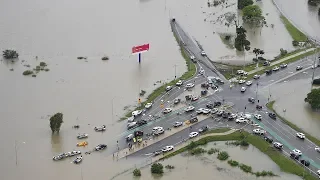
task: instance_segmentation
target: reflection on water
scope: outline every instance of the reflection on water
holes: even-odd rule
[[[279,167],[267,156],[254,147],[250,146],[249,148],[245,150],[238,147],[232,146],[228,146],[223,142],[217,142],[215,146],[213,142],[205,146],[205,149],[215,148],[222,149],[230,154],[229,158],[253,167],[253,171],[260,171],[264,170],[271,171],[280,176],[271,178],[269,177],[261,177],[257,178],[256,176],[245,173],[239,168],[235,167],[231,167],[226,161],[221,161],[216,158],[216,154],[208,155],[206,154],[198,156],[178,155],[166,160],[160,163],[164,165],[172,165],[176,168],[172,170],[166,170],[165,168],[165,173],[161,176],[155,176],[150,173],[150,165],[142,169],[142,175],[139,179],[143,180],[156,179],[177,179],[192,180],[201,178],[202,179],[211,179],[242,180],[251,180],[260,179],[265,180],[269,179],[280,180],[296,180],[301,179],[297,176],[280,172]],[[132,171],[117,177],[116,180],[123,180],[132,179]]]
[[[58,134],[52,134],[51,139],[52,148],[52,152],[59,153],[59,152],[63,152],[63,141],[60,135]]]

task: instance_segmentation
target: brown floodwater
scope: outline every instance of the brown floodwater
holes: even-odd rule
[[[239,168],[235,167],[231,167],[227,162],[223,162],[217,159],[215,154],[209,155],[205,154],[198,156],[178,155],[166,160],[161,162],[164,166],[169,165],[175,166],[175,169],[171,170],[164,170],[164,174],[161,176],[156,176],[151,174],[150,170],[150,166],[147,166],[141,170],[142,175],[139,179],[143,180],[158,179],[177,179],[192,180],[201,178],[202,179],[211,179],[242,180],[251,180],[260,179],[265,180],[270,179],[279,180],[277,179],[286,180],[297,180],[302,179],[295,175],[285,173],[281,172],[278,166],[267,156],[253,146],[249,146],[248,148],[244,148],[232,146],[225,145],[225,142],[218,142],[216,143],[210,143],[206,145],[205,149],[216,148],[225,151],[227,151],[230,156],[230,159],[235,160],[241,163],[251,166],[254,172],[265,170],[270,171],[279,176],[270,178],[270,177],[257,177],[253,175],[245,173]],[[132,170],[116,177],[115,180],[123,180],[132,179],[133,175]]]

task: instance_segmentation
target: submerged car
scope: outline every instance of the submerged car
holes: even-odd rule
[[[96,146],[95,149],[96,151],[100,151],[106,149],[107,147],[107,145],[105,144],[100,144]]]
[[[104,125],[103,125],[99,127],[94,127],[94,130],[97,132],[105,131],[106,130],[106,126]]]
[[[61,160],[66,157],[65,153],[62,153],[58,155],[53,157],[53,160],[58,161],[56,160]]]
[[[200,133],[202,133],[208,130],[210,128],[208,126],[204,126],[202,127],[197,131]]]
[[[83,139],[88,137],[88,134],[84,133],[82,134],[78,134],[77,138],[79,139]]]
[[[176,104],[180,103],[181,99],[177,98],[175,99],[174,100],[174,104]]]
[[[78,164],[81,162],[82,162],[83,157],[82,156],[82,155],[78,156],[77,156],[75,160],[74,159],[73,163]]]

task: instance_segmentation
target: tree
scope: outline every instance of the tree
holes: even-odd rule
[[[247,5],[244,9],[243,7],[243,21],[247,23],[258,25],[261,25],[264,21],[264,16],[262,15],[262,11],[260,7],[256,5],[252,5],[248,6]]]
[[[135,169],[133,172],[133,175],[137,177],[141,176],[141,171],[139,169]]]
[[[253,5],[253,0],[238,0],[238,9],[242,9],[247,6],[252,5]]]
[[[6,59],[14,59],[19,57],[19,54],[14,50],[4,50],[3,53],[3,57]]]
[[[52,133],[56,133],[55,132],[59,133],[61,125],[63,122],[63,114],[61,113],[57,113],[51,117],[50,120],[50,127],[52,131]]]
[[[306,99],[305,97],[305,102],[308,102],[311,106],[311,108],[316,109],[320,109],[320,90],[319,88],[317,89],[312,89],[310,93],[308,93]]]
[[[320,9],[319,7],[318,14],[320,17]]]
[[[235,39],[235,48],[239,51],[250,50],[250,40],[249,42],[246,38],[246,32],[247,32],[242,26],[238,27],[237,25],[236,29],[237,37]]]
[[[263,55],[264,53],[264,51],[260,49],[256,48],[254,48],[253,52],[256,56],[256,58],[257,60],[259,55]]]
[[[153,165],[152,163],[151,169],[151,173],[158,174],[163,174],[163,165],[159,163],[154,163]]]

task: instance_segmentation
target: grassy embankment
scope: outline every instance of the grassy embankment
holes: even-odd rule
[[[299,30],[293,25],[290,22],[285,16],[281,15],[280,17],[284,24],[287,30],[291,36],[293,40],[300,42],[304,42],[308,39],[306,35]]]
[[[191,78],[195,75],[196,71],[196,64],[191,61],[190,57],[183,47],[181,47],[179,43],[178,43],[180,47],[180,51],[183,58],[185,59],[187,67],[187,71],[179,78],[163,85],[154,90],[151,94],[149,94],[146,101],[142,102],[140,107],[135,108],[135,110],[141,109],[142,106],[143,108],[145,104],[153,101],[158,97],[164,93],[165,93],[166,90],[164,89],[168,86],[171,86],[176,84],[177,81],[182,80],[186,80]],[[123,117],[119,120],[124,120],[127,118],[132,116],[132,111],[130,111]],[[179,40],[177,36],[173,33],[174,36],[177,42],[179,42]]]
[[[252,135],[246,132],[241,133],[238,131],[231,134],[225,135],[209,136],[199,139],[201,140],[196,141],[193,143],[193,147],[202,146],[200,145],[205,145],[209,142],[218,141],[243,140],[245,136],[245,140],[249,143],[257,148],[262,152],[269,156],[280,168],[283,172],[285,172],[297,175],[304,178],[306,180],[314,180],[318,179],[308,172],[302,167],[290,159],[281,154],[279,151],[271,147],[271,145],[258,136]],[[176,151],[169,153],[159,160],[161,160],[166,159],[186,151],[190,149],[190,147],[186,146],[182,148],[181,148]]]
[[[273,106],[275,102],[276,101],[272,101],[270,102],[266,105],[268,109],[272,110],[277,116],[289,126],[295,130],[299,132],[300,132],[304,133],[307,138],[318,146],[320,146],[320,140],[319,140],[311,135],[304,131],[296,125],[293,123],[289,121],[283,117],[278,113],[277,113],[273,107]]]

